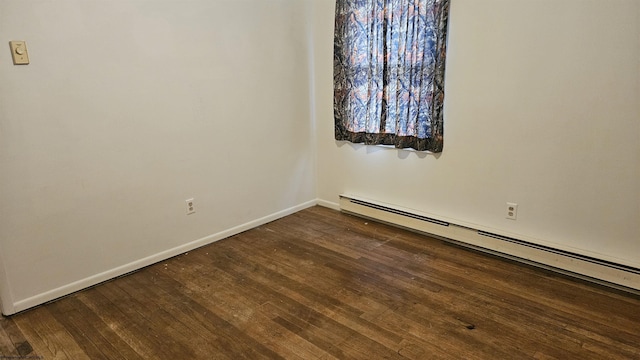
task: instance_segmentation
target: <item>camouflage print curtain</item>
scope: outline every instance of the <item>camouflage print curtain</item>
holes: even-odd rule
[[[446,36],[449,5],[450,0],[337,0],[336,6],[334,52],[334,95],[335,139],[358,143],[392,145],[398,148],[411,148],[421,151],[441,152],[443,148],[443,112]]]

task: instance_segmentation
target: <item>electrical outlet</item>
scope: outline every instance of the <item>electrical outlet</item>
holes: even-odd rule
[[[518,204],[514,203],[506,203],[507,207],[506,208],[507,212],[506,213],[506,217],[507,219],[516,220],[517,218],[517,212]]]
[[[186,214],[189,215],[195,213],[195,210],[194,199],[193,198],[185,200],[186,202],[187,207],[186,210]]]

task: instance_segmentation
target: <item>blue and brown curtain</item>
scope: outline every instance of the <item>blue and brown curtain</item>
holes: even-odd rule
[[[392,145],[398,148],[411,148],[421,151],[441,152],[443,148],[443,113],[445,61],[449,0],[337,0],[336,6],[334,52],[334,97],[335,139],[358,143],[384,145]]]

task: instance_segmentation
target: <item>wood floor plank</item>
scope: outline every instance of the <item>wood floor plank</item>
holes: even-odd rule
[[[469,274],[468,268],[467,270],[459,269],[449,269],[451,273],[461,272],[464,271],[465,275],[465,277],[469,277],[473,278]],[[392,245],[394,241],[391,241],[386,244],[388,245]],[[383,265],[377,264],[376,267],[379,268]],[[494,288],[493,290],[494,296],[497,289]],[[567,302],[570,304],[575,304],[575,302]],[[628,320],[628,317],[622,320]],[[600,326],[602,329],[602,327],[606,327],[602,324],[600,324],[604,326]],[[487,278],[487,275],[482,277]],[[413,249],[414,252],[417,249]],[[526,292],[522,291],[524,292],[522,293],[528,293]],[[628,325],[631,327],[631,324]],[[394,274],[394,276],[396,275],[398,274]],[[522,301],[519,302],[522,303]],[[529,282],[524,282],[527,283]],[[538,314],[537,312],[536,315]]]
[[[284,247],[285,251],[295,251],[296,244],[289,243]],[[272,279],[278,276],[278,274],[271,273],[269,274],[265,274],[265,281],[271,281],[268,279]],[[324,299],[317,302],[325,304],[331,303],[336,301]],[[241,252],[245,250],[240,248],[239,248],[238,244],[234,244],[234,249]],[[455,324],[460,327],[459,321],[454,321]],[[262,272],[267,272],[269,271],[263,268]],[[287,282],[284,280],[279,280],[280,283]],[[313,299],[316,295],[311,296],[307,296]],[[366,333],[366,330],[359,329],[364,333]],[[296,287],[300,285],[294,285],[290,287]],[[303,298],[297,300],[303,302]],[[298,253],[302,253],[302,251],[298,251]],[[297,292],[300,292],[299,288]],[[395,291],[399,291],[396,288]],[[377,331],[380,332],[381,329]],[[406,298],[406,296],[403,297]],[[317,258],[317,253],[316,256]]]
[[[271,273],[282,285],[276,293],[265,285],[271,280],[264,274],[254,272],[249,279],[247,269],[253,268],[244,263],[239,263],[237,258],[233,261],[223,262],[218,262],[215,266],[219,266],[229,273],[234,275],[239,278],[244,280],[245,285],[257,293],[264,293],[277,308],[281,309],[283,315],[295,317],[299,319],[310,326],[325,329],[326,335],[330,337],[329,341],[333,345],[337,342],[343,341],[344,338],[353,334],[352,330],[338,323],[328,316],[318,312],[302,303],[306,297],[299,292],[305,293],[309,297],[314,298],[312,292],[303,291],[303,284],[297,284],[280,276]],[[328,349],[323,348],[326,352]]]
[[[80,345],[82,345],[89,342],[95,346],[94,354],[89,356],[93,359],[143,359],[142,355],[138,353],[116,333],[94,312],[83,302],[80,300],[78,295],[73,295],[62,301],[55,302],[51,304],[51,312],[58,321],[65,326]],[[83,347],[88,355],[89,351]]]
[[[58,322],[50,313],[49,307],[45,306],[41,306],[31,310],[31,316],[17,316],[14,320],[23,333],[28,334],[28,338],[36,353],[40,354],[48,359],[90,359],[90,357],[83,351],[81,347],[70,334],[64,326]]]
[[[123,296],[111,295],[115,286],[112,281],[90,290],[90,293],[85,292],[78,295],[79,299],[89,308],[99,316],[108,326],[115,333],[133,349],[144,358],[165,358],[167,355],[166,345],[158,336],[154,329],[154,322],[137,313],[133,307],[129,299]]]
[[[201,282],[196,277],[186,274],[177,274],[172,266],[164,268],[171,277],[164,277],[158,273],[158,280],[168,284],[172,282],[185,284],[190,290],[199,293],[206,292],[210,295],[205,298],[196,294],[189,296],[199,304],[190,306],[197,307],[201,305],[218,316],[236,331],[224,339],[230,346],[242,346],[234,349],[230,353],[239,353],[251,355],[249,358],[256,358],[261,357],[271,359],[277,358],[281,355],[287,358],[298,358],[303,359],[313,357],[314,353],[319,353],[318,349],[311,349],[311,344],[304,344],[288,335],[285,330],[279,327],[260,311],[262,301],[255,301],[255,292],[244,294],[237,289],[229,279],[219,272],[215,278],[208,278]],[[297,342],[298,346],[283,346],[283,345]],[[189,299],[184,299],[183,303],[188,303]],[[231,332],[229,327],[226,333]],[[252,351],[257,353],[252,355]]]
[[[256,352],[251,357],[277,358],[279,353],[286,355],[290,358],[304,358],[308,350],[301,346],[283,348],[280,343],[295,342],[295,339],[281,340],[287,335],[270,324],[270,319],[264,316],[259,310],[260,305],[248,298],[240,296],[237,291],[228,291],[226,286],[218,286],[213,289],[212,296],[205,299],[195,295],[180,300],[182,307],[192,308],[196,314],[197,309],[216,314],[221,320],[228,323],[229,329],[233,328],[234,332],[218,339],[213,345],[219,347],[227,348],[236,345],[243,345],[232,352],[249,354]],[[187,279],[176,276],[176,279],[181,278],[180,283],[186,283]],[[165,278],[167,285],[173,279]],[[215,333],[217,329],[213,328],[208,333]],[[217,349],[212,349],[210,353],[215,353]]]
[[[56,359],[422,359],[640,359],[640,297],[470,250],[429,237],[321,207],[314,207],[178,256],[42,306],[0,320],[0,357],[29,356]]]
[[[87,311],[87,307],[78,300],[74,296],[70,296],[67,300],[52,303],[49,307],[52,315],[71,335],[86,354],[92,359],[140,359],[141,357],[130,349],[124,342],[119,342],[120,338],[105,338],[102,332],[96,329],[101,326],[106,327],[96,315],[91,311]],[[89,342],[84,340],[89,338]],[[125,355],[121,355],[122,350]]]
[[[4,317],[0,317],[0,339],[3,347],[0,350],[0,355],[9,356],[38,356],[34,351],[32,346],[17,325],[16,322]]]

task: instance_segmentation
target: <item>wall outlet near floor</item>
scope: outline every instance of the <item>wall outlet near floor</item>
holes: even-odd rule
[[[194,199],[192,198],[185,200],[187,206],[186,210],[186,214],[189,215],[195,213],[195,210]]]
[[[507,219],[516,220],[517,218],[517,212],[518,204],[514,203],[511,203],[507,202],[506,204],[506,208],[507,212],[506,213],[506,217]]]

